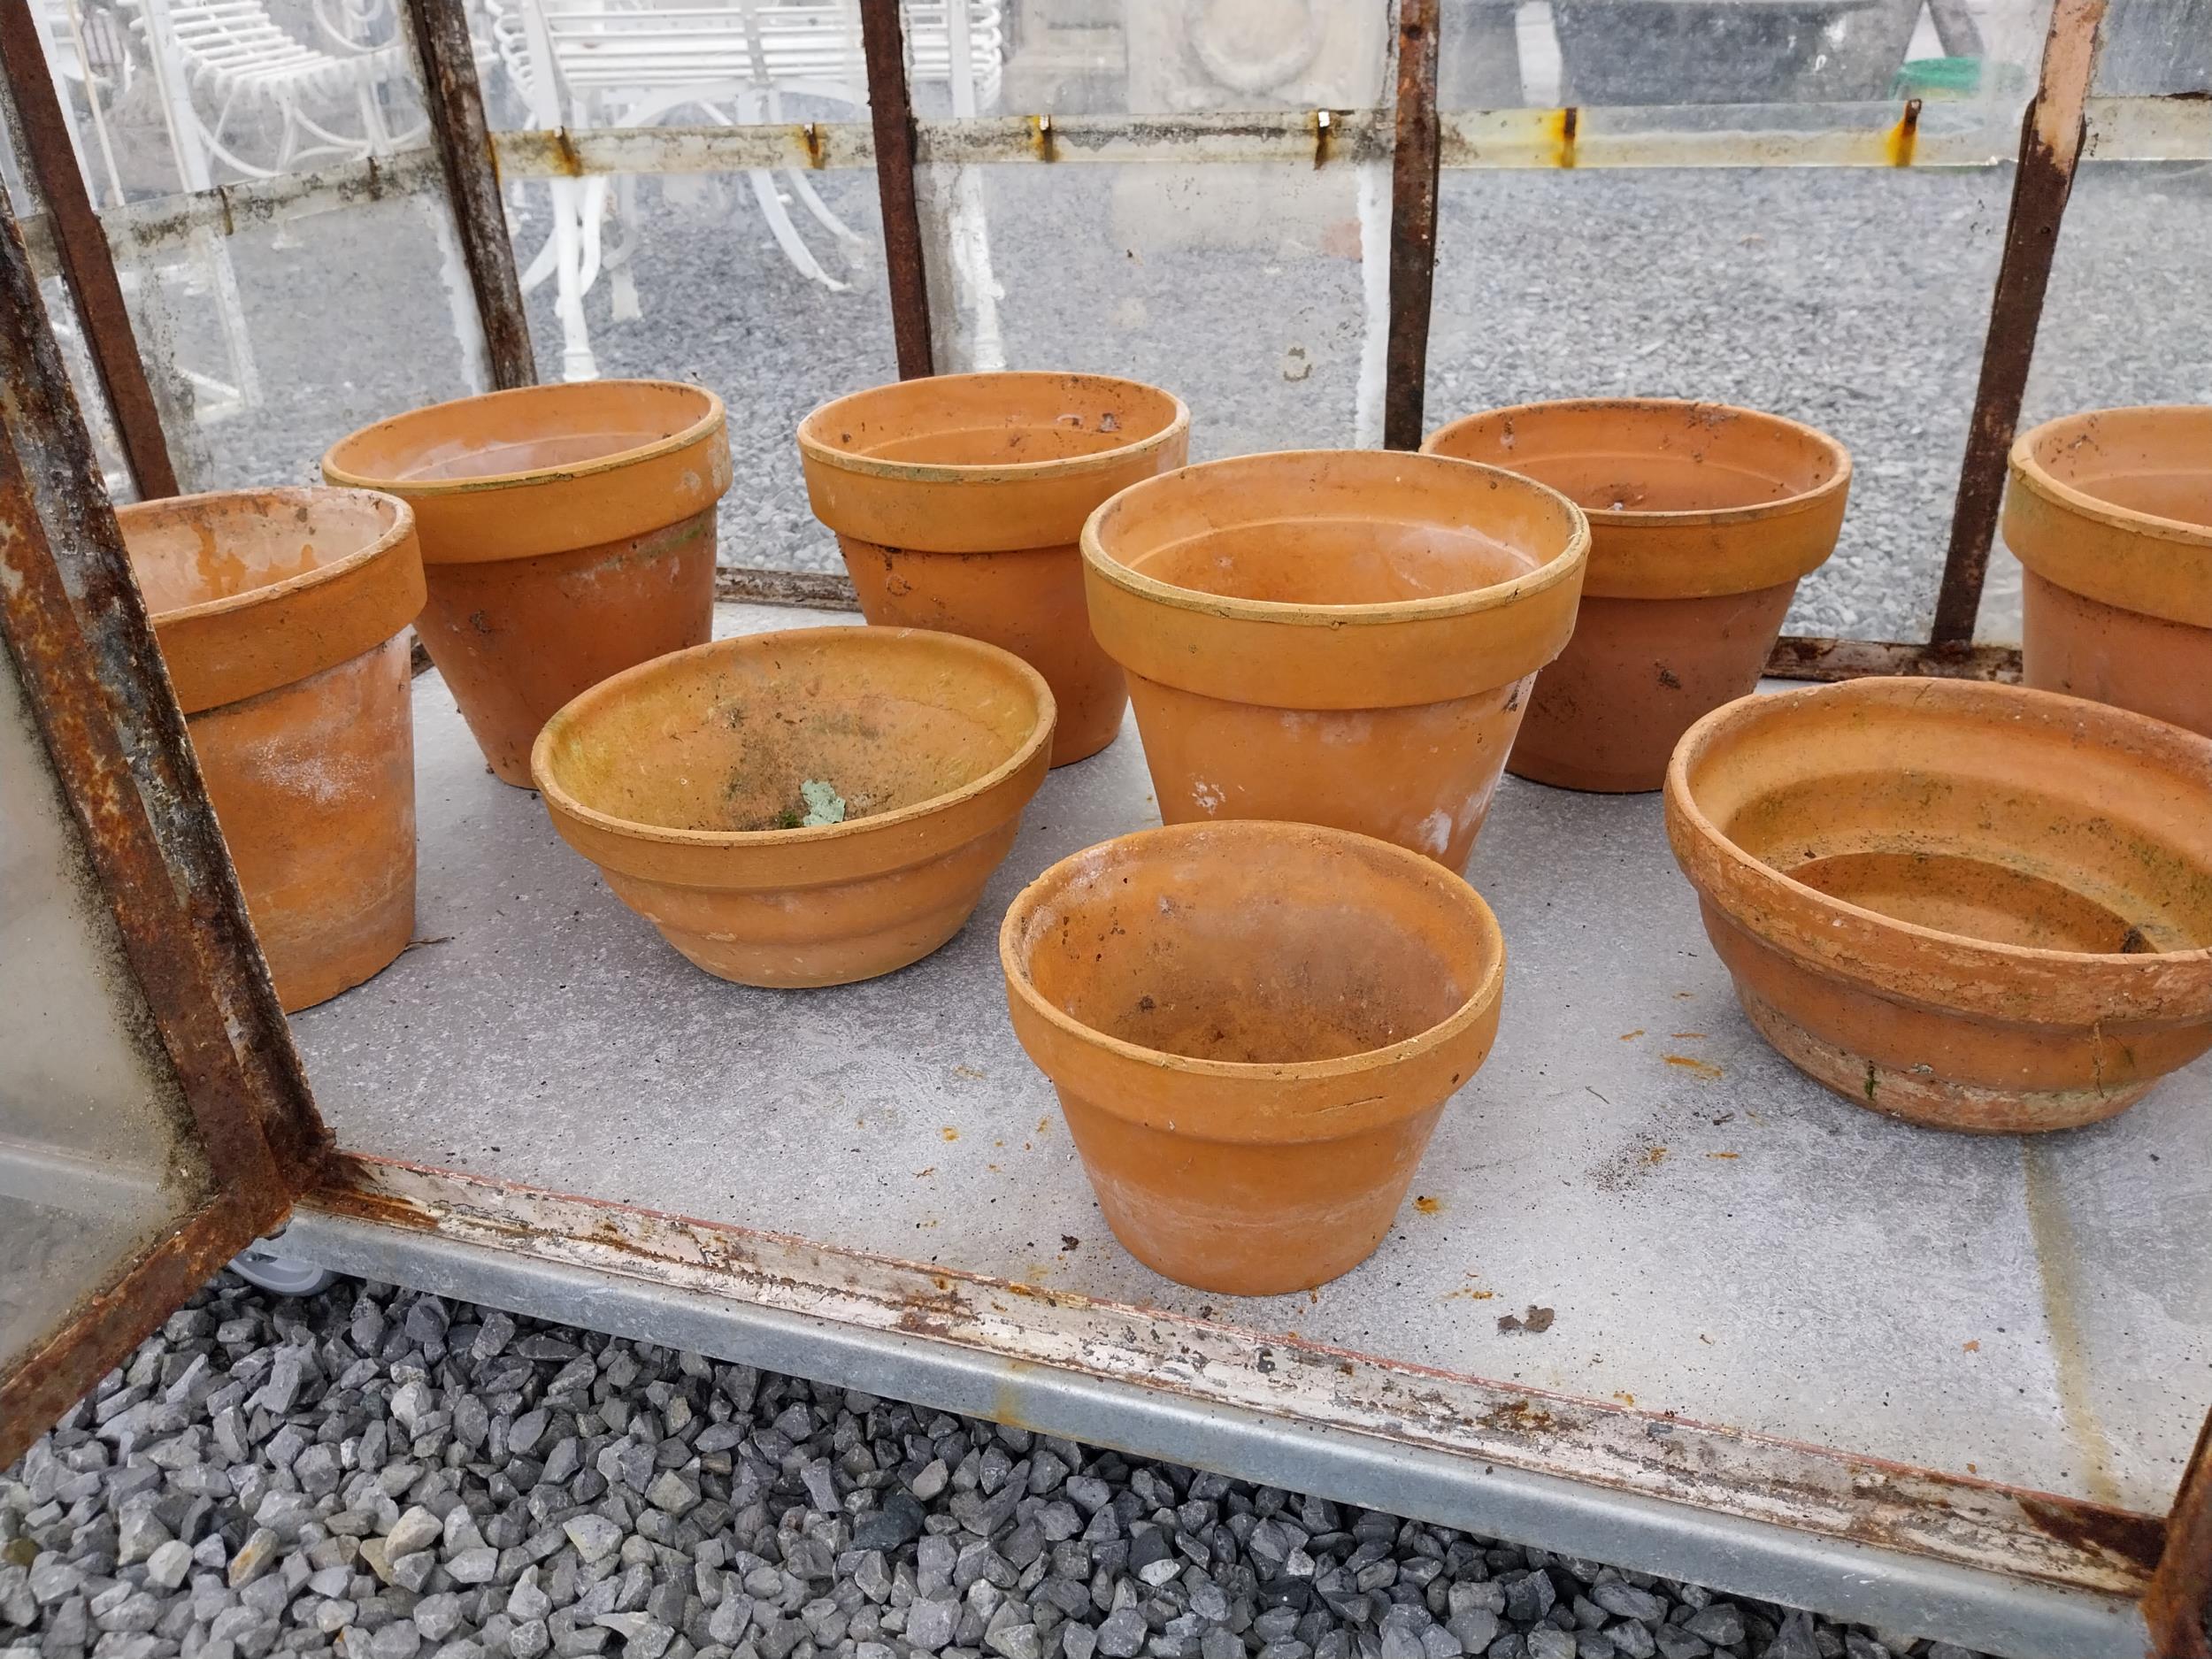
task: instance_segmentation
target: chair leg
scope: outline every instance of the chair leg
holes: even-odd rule
[[[803,243],[779,195],[772,174],[765,169],[755,169],[748,174],[757,201],[774,238],[793,266],[802,274],[837,292],[849,291],[851,285],[830,276]]]
[[[856,250],[864,245],[864,239],[842,222],[823,200],[802,170],[793,167],[784,170],[793,193],[816,220],[840,240]],[[766,119],[772,123],[780,123],[783,119],[781,91],[772,86],[765,96]]]
[[[554,200],[554,234],[557,245],[556,271],[557,297],[556,307],[564,332],[563,378],[569,381],[596,380],[598,373],[590,344],[583,307],[581,228],[578,210],[579,180],[557,179],[550,181]]]
[[[604,252],[603,258],[608,275],[611,311],[615,321],[636,321],[642,317],[633,265],[640,233],[637,206],[638,181],[634,175],[624,174],[614,180],[615,220],[621,232],[619,242]]]

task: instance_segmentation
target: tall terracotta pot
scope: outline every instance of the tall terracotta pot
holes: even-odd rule
[[[2010,488],[2002,521],[2005,541],[2024,565],[2024,675],[2028,685],[2115,704],[2212,735],[2212,406],[2168,406],[2109,410],[2055,419],[2018,438],[2010,455]]]
[[[1504,467],[1556,488],[1586,511],[1592,546],[1574,636],[1540,675],[1509,764],[1514,774],[1558,787],[1609,793],[1658,790],[1676,741],[1700,717],[1752,689],[1770,657],[1800,580],[1832,555],[1842,522],[1852,469],[1847,451],[1832,437],[1784,418],[1725,405],[1655,399],[1590,399],[1509,407],[1451,422],[1427,439],[1424,451]]]
[[[1374,1250],[1387,1233],[1443,1106],[1481,1065],[1496,1034],[1505,952],[1497,922],[1474,889],[1430,860],[1369,838],[1305,825],[1248,822],[1187,825],[1141,832],[1083,851],[1045,872],[1008,909],[999,942],[1013,1026],[1026,1052],[1052,1081],[1108,1225],[1137,1258],[1179,1282],[1232,1294],[1272,1294],[1314,1286],[1350,1270]]]
[[[1311,451],[1252,456],[1188,467],[1129,488],[1095,512],[1083,531],[1087,594],[1094,634],[1126,672],[1160,810],[1166,823],[1243,818],[1306,821],[1378,836],[1461,869],[1471,849],[1523,715],[1530,676],[1557,655],[1571,631],[1590,536],[1581,511],[1555,491],[1514,474],[1461,461],[1385,451]]]
[[[404,948],[412,932],[416,875],[409,624],[424,604],[424,582],[412,514],[403,501],[357,490],[286,488],[166,499],[119,510],[118,518],[279,999],[287,1011],[307,1008],[374,975]]]
[[[607,380],[537,387],[467,398],[411,411],[358,431],[331,447],[322,464],[327,481],[386,490],[413,504],[421,541],[428,597],[419,631],[493,771],[503,782],[528,787],[530,747],[546,718],[583,690],[627,666],[707,641],[710,631],[716,548],[715,506],[732,480],[722,403],[695,385],[648,380]]]
[[[1127,697],[1121,671],[1094,639],[1086,614],[1078,537],[1090,511],[1125,486],[1182,465],[1187,453],[1189,412],[1173,395],[1138,382],[1100,375],[1010,372],[922,378],[872,389],[826,403],[803,421],[797,434],[811,507],[834,533],[869,622],[964,634],[1013,651],[1045,677],[1060,712],[1051,764],[1064,765],[1103,749],[1118,734]]]

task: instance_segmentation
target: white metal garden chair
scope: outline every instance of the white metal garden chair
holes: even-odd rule
[[[536,128],[653,126],[680,113],[708,126],[782,120],[784,98],[802,95],[863,111],[867,102],[856,0],[487,0],[495,46]],[[639,314],[630,257],[636,244],[636,180],[624,177],[611,187],[622,242],[603,247],[608,180],[551,180],[552,230],[522,275],[526,290],[554,279],[564,334],[564,374],[572,380],[596,376],[581,299],[608,273],[616,318]],[[1002,72],[1001,0],[905,0],[905,24],[913,81],[949,86],[956,111],[968,114],[996,96]],[[810,249],[787,209],[785,192],[849,251],[862,240],[834,215],[801,169],[793,167],[779,180],[766,168],[748,173],[750,192],[778,245],[796,271],[837,291],[847,288]]]

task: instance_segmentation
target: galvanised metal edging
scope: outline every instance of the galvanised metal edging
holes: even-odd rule
[[[1485,1532],[2019,1655],[2142,1654],[2142,1625],[2134,1608],[2164,1537],[2161,1520],[1640,1410],[1438,1371],[1158,1310],[1093,1301],[784,1237],[375,1159],[351,1157],[298,1211],[284,1248],[323,1264],[606,1329],[1416,1515]]]

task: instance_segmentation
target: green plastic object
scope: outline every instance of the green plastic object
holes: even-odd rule
[[[1907,61],[1900,69],[1892,86],[1893,97],[1947,98],[1973,96],[1983,88],[1983,60],[1978,58],[1943,57]]]

